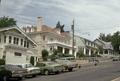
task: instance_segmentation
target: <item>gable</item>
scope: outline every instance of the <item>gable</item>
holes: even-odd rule
[[[75,39],[77,47],[78,46],[85,46],[83,39],[81,37],[77,37],[76,35]]]
[[[15,29],[9,29],[11,30],[3,31],[5,34],[16,36],[20,36],[24,37],[24,35],[19,31]]]
[[[12,34],[18,36],[22,36],[28,39],[33,45],[37,46],[36,42],[35,42],[29,37],[18,27],[9,27],[5,28],[1,28],[0,31],[1,32],[3,32],[7,34]]]

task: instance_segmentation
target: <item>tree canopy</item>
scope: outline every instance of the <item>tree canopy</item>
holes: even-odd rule
[[[47,61],[49,53],[46,49],[43,49],[42,51],[42,55],[43,61]]]
[[[3,16],[5,17],[1,17],[0,20],[0,27],[6,27],[15,26],[16,24],[16,20],[13,19],[15,18],[10,18],[7,16],[8,17]]]
[[[113,46],[115,52],[119,53],[120,55],[120,32],[118,31],[113,34],[114,35],[108,34],[106,35],[102,33],[99,35],[99,39],[100,39],[106,42],[111,42]]]
[[[60,32],[64,32],[64,24],[62,25],[61,26],[60,21],[58,21],[57,25],[56,23],[56,28],[59,28],[60,30]]]

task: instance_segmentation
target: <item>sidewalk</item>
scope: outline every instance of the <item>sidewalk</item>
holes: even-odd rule
[[[120,81],[120,77],[117,78],[110,81]]]

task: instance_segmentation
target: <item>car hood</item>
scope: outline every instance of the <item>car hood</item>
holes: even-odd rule
[[[50,65],[53,66],[62,66],[59,64],[53,64],[55,65]]]
[[[30,67],[25,69],[29,70],[27,71],[34,70],[36,69],[36,70],[40,68],[38,67]]]

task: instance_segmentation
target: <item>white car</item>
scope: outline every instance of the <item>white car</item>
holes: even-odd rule
[[[26,76],[26,77],[29,76],[35,77],[36,75],[40,74],[40,70],[39,67],[36,67],[29,63],[24,63],[26,64],[17,64],[17,66],[23,68],[27,69],[27,73],[28,72]]]
[[[77,63],[69,61],[70,60],[66,60],[56,59],[56,62],[63,65],[65,69],[65,70],[72,71],[73,69],[74,68],[75,68],[79,65]]]

